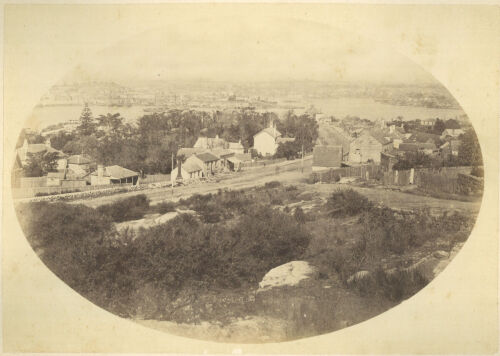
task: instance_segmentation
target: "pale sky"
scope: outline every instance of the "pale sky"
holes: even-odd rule
[[[360,37],[353,33],[342,32],[334,28],[309,22],[271,18],[248,19],[218,18],[217,21],[209,19],[172,26],[146,32],[111,47],[96,55],[87,63],[81,63],[82,68],[91,73],[94,80],[112,80],[123,83],[130,81],[159,79],[169,80],[266,81],[287,80],[356,81],[402,83],[410,84],[435,83],[434,79],[417,65],[386,46]]]

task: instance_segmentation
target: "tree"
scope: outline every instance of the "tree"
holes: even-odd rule
[[[85,105],[80,116],[80,123],[78,127],[76,129],[79,136],[89,136],[95,133],[96,127],[95,121],[92,115],[92,113],[86,102]]]
[[[52,136],[50,141],[53,148],[58,150],[62,150],[65,152],[63,149],[67,143],[74,140],[76,136],[72,134],[65,131],[59,131],[58,133],[53,136]]]
[[[468,166],[480,166],[483,164],[482,160],[482,156],[480,146],[476,135],[473,129],[468,129],[464,134],[459,137],[461,143],[458,149],[458,158],[461,164]]]
[[[305,152],[311,151],[318,136],[318,129],[319,127],[314,117],[307,114],[304,114],[300,116],[295,115],[292,111],[288,111],[282,123],[278,123],[278,129],[284,137],[295,137],[298,146],[303,147]]]
[[[119,136],[119,137],[123,136],[124,132],[126,128],[123,123],[123,119],[119,113],[111,114],[109,113],[105,115],[100,115],[97,119],[97,127],[100,131],[101,136],[106,134],[114,136]]]
[[[27,160],[26,164],[23,168],[24,176],[29,177],[41,177],[49,172],[53,172],[57,171],[57,164],[58,152],[40,152],[38,153],[27,153]]]
[[[439,135],[443,134],[442,133],[446,128],[445,124],[441,119],[437,118],[433,126],[432,133]]]
[[[287,142],[281,143],[279,144],[275,154],[276,159],[277,158],[285,158],[288,160],[294,159],[298,156],[299,156],[301,151],[301,147],[297,142],[293,141],[291,142]]]

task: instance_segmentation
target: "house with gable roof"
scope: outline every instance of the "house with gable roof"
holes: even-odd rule
[[[45,143],[33,144],[29,143],[25,137],[23,145],[16,150],[17,155],[16,159],[20,165],[20,167],[24,167],[27,163],[30,154],[47,153],[57,153],[58,159],[57,158],[58,169],[62,169],[66,168],[67,161],[66,160],[66,155],[62,152],[53,148],[52,147],[49,139],[47,139]]]
[[[348,159],[350,163],[363,163],[370,160],[376,163],[380,163],[381,157],[381,153],[389,151],[393,148],[393,140],[389,137],[379,130],[369,130],[365,129],[360,134],[360,135],[351,142],[350,146]]]
[[[97,170],[91,174],[91,185],[105,185],[116,184],[131,183],[132,185],[136,185],[139,177],[139,173],[117,165],[110,166],[106,166],[98,165]]]
[[[279,144],[279,139],[283,136],[276,128],[276,127],[273,121],[269,126],[270,127],[265,128],[253,136],[254,142],[253,146],[256,151],[263,156],[271,156],[275,154]]]

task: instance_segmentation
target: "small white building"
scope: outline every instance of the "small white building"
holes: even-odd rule
[[[171,173],[171,177],[172,181],[180,179],[185,180],[194,179],[203,177],[203,170],[201,166],[191,160],[192,161],[187,161],[178,165]]]
[[[238,141],[240,142],[228,142],[228,149],[237,154],[241,154],[245,153],[245,151],[244,147],[241,142],[241,140]]]
[[[263,156],[271,156],[275,154],[278,147],[278,139],[282,136],[280,132],[276,129],[275,123],[271,123],[270,127],[264,129],[254,135],[254,144],[253,146],[256,151]]]
[[[448,128],[444,130],[441,135],[441,139],[445,139],[447,137],[457,137],[464,133],[464,130],[460,128]]]

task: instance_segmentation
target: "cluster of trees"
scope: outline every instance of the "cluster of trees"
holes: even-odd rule
[[[37,153],[27,153],[27,160],[25,165],[23,168],[23,175],[27,177],[39,177],[45,175],[50,172],[56,172],[58,165],[57,161],[59,156],[58,152],[41,152]]]
[[[277,158],[293,159],[299,157],[303,152],[306,153],[312,151],[319,134],[319,126],[314,117],[308,114],[304,114],[299,116],[295,115],[292,111],[288,111],[283,120],[277,122],[277,128],[284,137],[292,137],[296,139],[293,141],[281,143],[278,147],[275,156]]]
[[[144,115],[134,124],[126,123],[119,113],[102,115],[94,119],[89,108],[85,106],[80,118],[80,124],[72,134],[61,130],[51,138],[52,146],[68,154],[88,154],[101,164],[116,164],[137,171],[147,173],[169,173],[171,169],[171,156],[177,152],[180,147],[192,147],[200,135],[212,137],[216,135],[230,142],[237,142],[241,140],[242,145],[247,149],[253,146],[253,136],[272,122],[276,122],[284,136],[296,137],[295,151],[301,150],[303,145],[306,151],[311,150],[318,133],[318,127],[314,119],[306,115],[298,116],[290,112],[281,123],[275,113],[260,113],[247,109],[229,112],[216,111],[212,113],[190,110],[170,110],[166,112]]]

